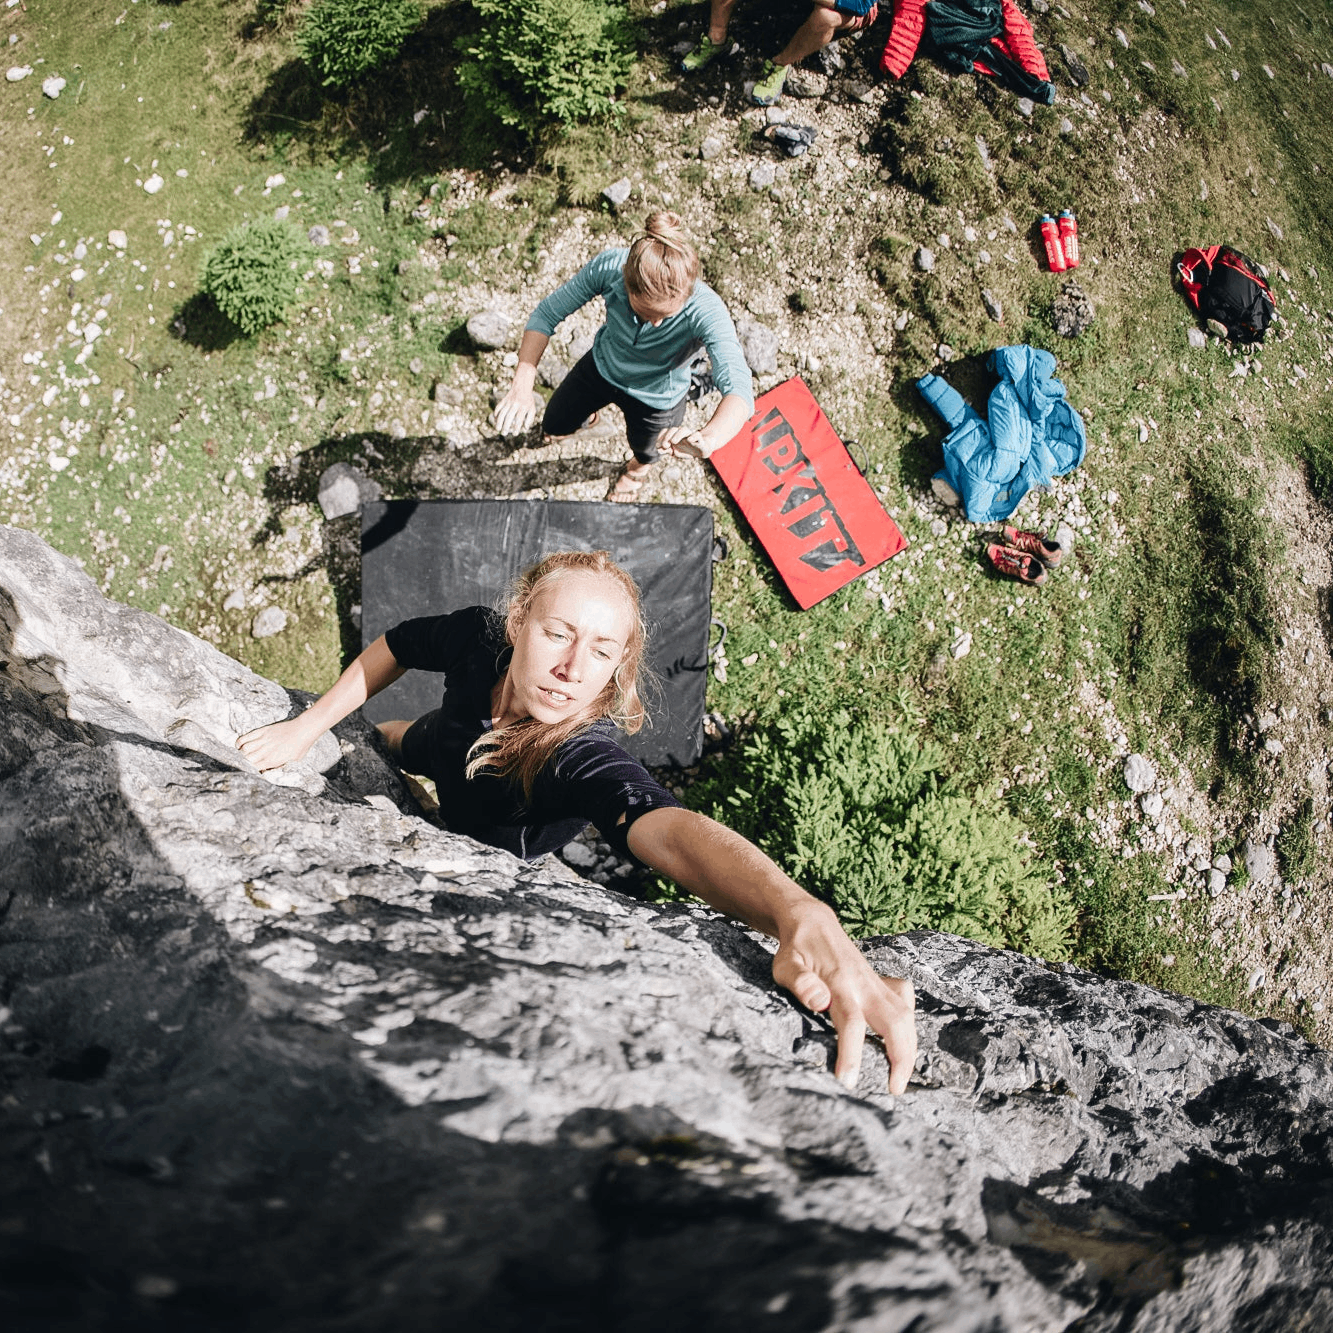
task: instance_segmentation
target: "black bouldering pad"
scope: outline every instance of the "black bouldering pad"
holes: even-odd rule
[[[712,512],[704,507],[549,501],[460,500],[402,501],[370,503],[362,508],[362,641],[365,646],[402,620],[479,604],[494,605],[513,576],[545,555],[562,550],[606,550],[638,581],[649,631],[649,664],[661,687],[646,694],[652,726],[622,740],[627,750],[648,766],[691,765],[701,756],[710,619],[713,536]],[[439,706],[443,679],[432,673],[412,671],[366,704],[362,711],[372,721],[415,718]]]

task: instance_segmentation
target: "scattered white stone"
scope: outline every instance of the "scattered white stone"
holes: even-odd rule
[[[153,195],[161,191],[165,183],[164,178],[154,171],[143,183],[143,188],[146,193]]]
[[[7,82],[17,82],[23,80],[32,73],[32,67],[26,66],[16,66],[8,68],[6,75]]]
[[[1218,896],[1226,886],[1226,874],[1214,868],[1208,872],[1208,887],[1210,895],[1214,897]]]
[[[51,76],[42,81],[42,92],[47,98],[55,100],[67,85],[66,79],[59,76]]]
[[[1275,756],[1283,754],[1284,746],[1282,741],[1275,737],[1270,737],[1265,741],[1264,746],[1265,751],[1270,754]]]
[[[280,173],[269,175],[266,179],[264,188],[269,189],[278,187],[286,183],[285,176]]]
[[[618,209],[629,200],[632,190],[632,185],[628,177],[624,177],[604,188],[601,193],[614,209]]]
[[[920,271],[927,272],[933,271],[935,264],[935,255],[928,247],[923,246],[918,248],[915,257],[916,266]]]
[[[307,239],[312,246],[319,247],[327,247],[332,243],[328,227],[322,224],[313,224],[307,232]]]
[[[125,231],[114,229],[108,232],[108,243],[115,249],[123,251],[127,248],[127,237]]]
[[[1072,122],[1066,117],[1062,117],[1059,122],[1058,127],[1059,133],[1063,135],[1067,135],[1073,132],[1074,126]]]
[[[1270,80],[1275,79],[1275,73],[1269,65],[1264,64],[1260,66]]]
[[[51,470],[56,472],[60,472],[66,469],[69,465],[70,459],[66,456],[52,453],[48,455],[48,463]]]
[[[989,265],[992,261],[992,257],[989,251],[985,249],[980,249],[977,254],[977,263],[983,265]]]
[[[419,126],[429,113],[429,109],[420,109],[413,114],[413,122],[414,126]]]
[[[1258,990],[1264,987],[1265,981],[1265,972],[1264,968],[1260,967],[1255,969],[1249,978],[1247,985],[1247,995],[1252,995]]]
[[[87,256],[87,247],[81,240],[75,246],[71,255],[75,261],[81,261]],[[57,213],[56,218],[58,219],[60,215]]]
[[[256,614],[251,623],[251,636],[256,639],[262,639],[274,636],[280,633],[286,628],[288,621],[287,613],[280,607],[271,605],[264,608]]]
[[[1175,77],[1183,79],[1188,78],[1188,71],[1179,61],[1173,58],[1172,61],[1172,72]]]
[[[709,161],[716,159],[725,149],[726,145],[724,140],[716,136],[707,136],[703,141],[700,147],[699,154],[702,160]]]
[[[595,850],[582,841],[574,840],[567,844],[562,850],[562,855],[565,861],[576,868],[592,869],[597,863],[598,858]]]
[[[1284,238],[1284,233],[1280,226],[1271,219],[1266,217],[1266,224],[1271,233],[1277,240],[1282,241]]]
[[[936,352],[938,359],[944,362],[951,362],[954,358],[954,350],[949,344],[941,342],[937,345]]]
[[[973,635],[969,632],[965,632],[954,641],[950,648],[951,656],[956,660],[963,658],[970,653],[973,641]]]
[[[1151,790],[1141,797],[1141,808],[1145,817],[1154,821],[1160,817],[1164,807],[1164,800],[1160,793]]]
[[[772,187],[776,180],[776,167],[771,163],[764,162],[755,166],[749,174],[749,186],[758,192]]]
[[[101,335],[103,331],[97,322],[90,321],[83,329],[83,337],[86,344],[91,344]]]
[[[222,610],[226,612],[245,610],[247,601],[245,592],[243,588],[238,588],[230,592],[222,604]]]
[[[1204,349],[1207,345],[1207,337],[1203,330],[1196,327],[1190,327],[1187,332],[1187,336],[1189,347],[1196,349]]]
[[[1029,118],[1033,115],[1035,108],[1035,104],[1033,100],[1027,97],[1019,98],[1016,104],[1016,109],[1019,115],[1025,118]]]
[[[274,209],[274,219],[278,221],[284,221],[288,218],[291,208],[287,205],[282,205]]]
[[[1145,756],[1136,753],[1130,755],[1125,759],[1122,771],[1124,782],[1131,792],[1142,793],[1149,791],[1156,785],[1156,772],[1154,766]]]
[[[1130,44],[1127,36],[1121,28],[1117,27],[1113,31],[1117,41],[1121,44],[1123,48],[1128,49]]]

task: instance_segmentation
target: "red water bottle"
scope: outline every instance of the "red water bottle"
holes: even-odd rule
[[[1067,267],[1062,247],[1059,228],[1055,218],[1048,214],[1042,216],[1040,229],[1050,270],[1057,273],[1065,271]]]
[[[1061,210],[1058,221],[1058,233],[1066,267],[1070,269],[1078,268],[1080,259],[1077,220],[1071,209]]]

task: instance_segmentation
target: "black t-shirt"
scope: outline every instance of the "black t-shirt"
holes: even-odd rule
[[[442,818],[447,827],[530,860],[565,845],[591,822],[615,848],[630,856],[626,839],[630,825],[641,813],[682,804],[616,743],[614,725],[604,718],[565,742],[538,775],[529,802],[509,779],[484,770],[471,780],[465,778],[466,756],[476,739],[490,729],[492,689],[508,665],[513,650],[505,642],[502,620],[486,607],[470,607],[449,614],[406,621],[385,633],[388,647],[399,666],[443,673],[446,685],[440,708],[416,721],[403,737],[403,763],[406,770],[430,777],[436,783]]]

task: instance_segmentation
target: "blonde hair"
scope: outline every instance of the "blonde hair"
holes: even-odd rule
[[[512,583],[498,610],[505,620],[505,638],[513,646],[540,594],[572,571],[607,576],[624,595],[630,614],[630,626],[622,658],[601,694],[578,716],[550,724],[527,717],[479,737],[467,754],[465,775],[469,780],[484,770],[509,778],[529,800],[537,776],[565,741],[587,730],[600,718],[608,718],[627,734],[636,734],[646,722],[646,711],[639,688],[647,637],[638,588],[631,576],[613,561],[608,551],[558,553],[549,555],[522,572]]]
[[[646,217],[643,231],[631,244],[623,273],[627,293],[655,306],[672,305],[689,297],[700,274],[700,261],[697,253],[683,231],[681,220],[674,212],[660,211]]]

